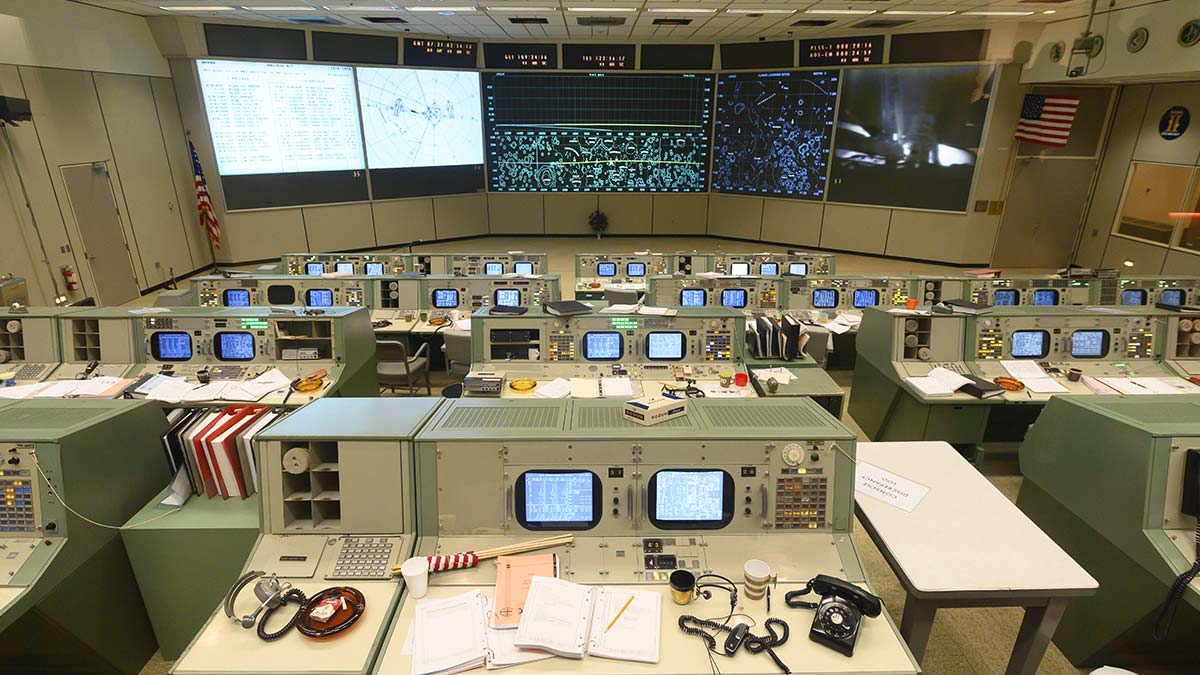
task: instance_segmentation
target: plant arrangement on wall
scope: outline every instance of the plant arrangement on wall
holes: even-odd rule
[[[608,218],[606,214],[599,210],[595,210],[588,216],[588,224],[599,240],[608,226]]]

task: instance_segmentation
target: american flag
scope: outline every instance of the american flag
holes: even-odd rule
[[[220,248],[221,229],[216,217],[207,187],[203,171],[196,150],[192,141],[188,140],[189,148],[192,160],[197,202],[200,224],[207,232],[212,243],[215,248]]]
[[[1080,101],[1079,97],[1035,94],[1027,94],[1024,99],[1019,122],[1015,134],[1017,138],[1044,145],[1059,147],[1064,147],[1067,143]]]

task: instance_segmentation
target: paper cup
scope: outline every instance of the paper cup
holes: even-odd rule
[[[428,588],[428,576],[429,572],[428,559],[424,557],[413,557],[403,562],[401,566],[401,572],[409,592],[413,598],[422,598],[426,595]]]
[[[745,594],[748,599],[757,600],[763,597],[771,577],[771,568],[766,562],[756,559],[751,559],[744,564]]]

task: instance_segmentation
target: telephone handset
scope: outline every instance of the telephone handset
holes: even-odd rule
[[[83,372],[78,375],[76,379],[81,380],[88,379],[91,375],[99,366],[101,362],[93,360],[88,362]]]
[[[1185,457],[1184,480],[1181,510],[1183,514],[1197,516],[1195,536],[1196,555],[1191,567],[1177,577],[1160,608],[1152,633],[1155,640],[1165,639],[1169,634],[1176,612],[1186,590],[1193,580],[1200,576],[1200,449],[1187,449]]]
[[[852,655],[860,631],[862,616],[878,617],[883,609],[879,598],[846,581],[825,575],[819,575],[808,582],[803,590],[788,592],[785,597],[785,604],[790,607],[815,609],[815,613],[809,636],[812,640],[825,645],[848,656]],[[810,602],[799,599],[810,592],[822,596],[818,602]]]

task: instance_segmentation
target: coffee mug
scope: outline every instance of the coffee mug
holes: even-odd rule
[[[694,597],[696,578],[692,573],[685,570],[676,570],[670,576],[669,580],[672,598],[675,603],[679,605],[686,605],[690,603]]]

